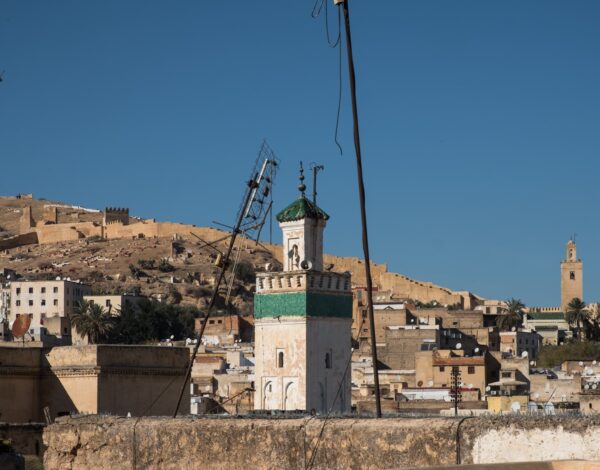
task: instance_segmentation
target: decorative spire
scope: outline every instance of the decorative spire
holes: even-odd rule
[[[306,197],[305,196],[306,185],[304,183],[304,179],[305,179],[304,175],[304,171],[302,161],[300,161],[300,173],[299,177],[300,183],[298,187],[302,197]]]

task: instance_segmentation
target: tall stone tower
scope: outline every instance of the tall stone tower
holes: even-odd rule
[[[565,259],[561,263],[561,311],[566,312],[569,302],[576,297],[583,300],[583,264],[581,260],[577,258],[576,242],[572,239],[566,244],[566,254]]]
[[[255,410],[296,410],[337,413],[351,411],[351,388],[350,379],[352,304],[351,280],[350,273],[323,272],[323,232],[329,216],[305,197],[302,171],[301,169],[300,197],[278,214],[277,219],[283,232],[283,271],[258,273],[254,303],[255,329]]]

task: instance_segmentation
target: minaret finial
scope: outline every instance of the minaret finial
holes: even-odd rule
[[[304,197],[305,195],[306,185],[305,187],[304,181],[305,177],[304,176],[304,171],[302,161],[300,161],[300,173],[299,177],[300,183],[298,187],[299,191],[301,192],[301,196]]]

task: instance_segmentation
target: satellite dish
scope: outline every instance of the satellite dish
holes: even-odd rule
[[[530,361],[530,365],[533,366],[535,365],[535,361],[531,360],[533,361]]]
[[[596,390],[598,386],[597,384],[593,384],[592,387],[592,389]]]
[[[578,365],[579,363],[579,366],[583,366],[584,362],[583,364],[583,361],[579,361]]]
[[[60,281],[61,279],[60,275],[59,277],[58,275],[56,278],[56,281]]]
[[[457,343],[456,345],[456,349],[461,349],[462,345],[461,343]]]
[[[479,352],[479,348],[477,346],[474,350],[475,353],[478,353]]]
[[[268,272],[272,270],[272,263],[266,263],[265,266],[265,271]]]
[[[588,390],[590,387],[590,385],[589,384],[585,384],[584,387],[584,389]]]
[[[174,335],[171,335],[170,338],[172,341],[174,339]]]
[[[511,329],[511,331],[515,332],[516,331],[516,327],[513,326]]]
[[[14,337],[19,338],[24,337],[25,333],[27,333],[31,324],[31,317],[28,315],[19,315],[14,322],[11,330]]]
[[[527,351],[523,351],[521,355],[522,358],[526,358],[528,357],[528,353]]]
[[[596,359],[595,361],[594,359],[592,362],[593,365],[596,365],[597,363]]]
[[[512,402],[511,406],[511,410],[514,412],[519,412],[521,409],[521,404],[518,402]]]
[[[468,384],[468,388],[471,389],[473,388],[473,384],[471,383],[472,384]]]
[[[313,263],[309,260],[303,260],[300,265],[303,270],[311,270],[313,266]]]
[[[433,380],[429,380],[431,381],[428,381],[428,386],[432,387],[434,384]]]
[[[488,384],[488,387],[487,385],[485,389],[488,393],[491,389],[491,388]]]
[[[538,399],[540,396],[540,394],[539,393],[535,393],[534,395],[534,399]]]

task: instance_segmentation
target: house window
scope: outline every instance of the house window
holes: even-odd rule
[[[41,306],[45,306],[46,305],[46,301],[47,300],[43,299],[41,301]]]
[[[576,272],[572,271],[570,273],[570,278],[571,280],[575,280],[575,273]]]
[[[56,299],[53,300],[53,305],[56,306],[58,306],[58,300]]]
[[[468,374],[475,374],[475,367],[473,366],[468,366]]]
[[[21,305],[21,301],[20,300],[16,300],[16,306],[20,306]]]
[[[29,300],[28,302],[29,306],[33,306],[33,300]]]
[[[209,324],[214,324],[214,320],[209,320]]]
[[[283,350],[277,350],[277,367],[279,368],[283,368],[284,366],[284,354]]]
[[[17,288],[16,289],[16,295],[19,295],[21,292],[21,288],[19,287]]]
[[[445,371],[445,367],[444,366],[440,366],[439,369],[440,372],[444,372]]]
[[[53,287],[53,293],[58,293],[58,287]]]
[[[511,372],[502,372],[501,375],[502,378],[511,378],[512,374]]]
[[[41,293],[45,293],[46,292],[46,288],[44,287],[41,288]]]
[[[332,367],[332,362],[331,353],[329,352],[327,352],[325,356],[325,368],[327,369],[331,369]]]
[[[110,299],[107,299],[105,303],[106,308],[107,307],[111,307],[111,303]]]
[[[28,290],[28,291],[31,295],[33,293],[33,289],[31,286]]]

